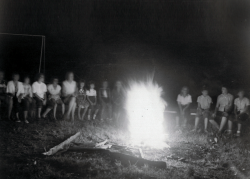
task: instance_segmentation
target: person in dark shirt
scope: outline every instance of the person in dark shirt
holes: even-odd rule
[[[4,72],[0,70],[0,120],[1,118],[2,113],[1,109],[2,105],[6,100],[6,83],[4,79]]]

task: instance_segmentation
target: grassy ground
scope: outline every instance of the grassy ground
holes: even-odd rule
[[[147,148],[142,148],[146,159],[161,161],[165,161],[167,165],[166,169],[159,169],[149,166],[138,166],[134,164],[124,165],[118,160],[113,160],[109,155],[97,152],[66,152],[51,156],[44,156],[40,154],[58,144],[77,132],[81,130],[81,135],[78,141],[88,143],[92,143],[99,142],[105,139],[121,145],[127,145],[129,135],[124,125],[118,126],[111,122],[95,123],[87,121],[82,122],[78,121],[74,123],[67,121],[56,121],[43,120],[39,121],[34,121],[29,124],[4,121],[0,121],[0,128],[1,144],[0,142],[1,153],[0,178],[21,178],[25,179],[32,178],[111,178],[134,178],[138,179],[169,178],[223,178],[227,179],[240,178],[246,178],[250,176],[250,150],[249,127],[245,125],[245,132],[241,138],[228,138],[224,137],[216,144],[211,144],[209,141],[211,137],[204,134],[195,134],[188,132],[188,128],[180,134],[171,130],[172,125],[170,121],[167,125],[167,129],[169,133],[169,139],[168,143],[171,148],[162,150],[154,150]]]

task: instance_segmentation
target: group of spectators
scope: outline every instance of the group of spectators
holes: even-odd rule
[[[49,112],[53,109],[53,117],[56,121],[57,107],[59,104],[62,108],[62,115],[64,119],[69,119],[74,120],[76,107],[78,110],[78,120],[84,120],[86,116],[88,120],[95,120],[99,110],[101,110],[100,116],[100,120],[116,118],[119,119],[122,109],[122,104],[124,100],[124,92],[121,81],[116,81],[114,89],[111,91],[108,85],[108,81],[104,80],[102,83],[102,87],[97,92],[95,89],[95,84],[92,80],[87,83],[83,80],[79,80],[79,82],[74,81],[74,76],[73,72],[67,72],[65,81],[62,82],[62,86],[58,85],[59,81],[58,77],[53,77],[47,86],[44,82],[45,76],[41,73],[37,74],[35,82],[30,85],[30,77],[26,76],[24,77],[22,82],[20,81],[20,76],[17,72],[12,74],[12,80],[7,83],[4,79],[4,72],[0,70],[0,110],[4,106],[1,104],[6,104],[8,113],[7,114],[9,120],[14,120],[17,122],[21,122],[19,115],[20,112],[23,112],[23,118],[25,123],[29,123],[28,118],[39,119],[46,118]],[[0,117],[4,112],[0,111]]]
[[[14,120],[17,122],[21,122],[19,114],[22,110],[23,114],[24,123],[29,123],[28,118],[46,118],[49,112],[53,109],[53,117],[56,121],[57,106],[60,105],[62,108],[62,115],[64,119],[69,119],[74,120],[76,107],[78,108],[77,115],[79,120],[84,120],[86,116],[88,120],[95,120],[100,109],[100,120],[109,119],[119,119],[123,109],[124,95],[124,89],[121,81],[116,81],[114,89],[111,91],[108,85],[108,81],[103,80],[102,85],[97,94],[94,81],[89,81],[88,84],[83,80],[79,80],[79,82],[74,81],[74,76],[73,72],[67,72],[65,81],[62,82],[62,87],[58,84],[59,82],[57,77],[52,78],[49,84],[45,85],[44,80],[45,76],[41,73],[37,74],[36,80],[31,86],[30,81],[30,77],[26,76],[23,79],[23,83],[19,81],[20,77],[18,73],[13,73],[12,80],[6,84],[4,77],[4,72],[0,70],[0,110],[3,103],[7,104],[7,115],[9,120]],[[233,95],[228,92],[228,88],[224,86],[221,89],[222,93],[218,96],[215,109],[211,110],[212,99],[208,93],[208,89],[202,89],[201,94],[197,100],[198,104],[195,121],[194,132],[202,130],[198,128],[201,117],[204,119],[204,132],[207,133],[208,121],[218,129],[218,134],[220,136],[226,124],[228,123],[228,128],[227,133],[231,134],[233,123],[237,122],[237,131],[236,136],[240,136],[242,124],[249,118],[249,107],[250,103],[243,90],[238,91],[238,97],[234,99]],[[180,123],[182,120],[184,128],[186,126],[192,100],[188,87],[183,87],[177,98],[178,107],[176,119],[176,128],[180,130]],[[0,111],[0,118],[2,114],[2,111]]]
[[[191,131],[196,132],[201,131],[198,124],[201,118],[204,119],[204,132],[207,133],[208,120],[218,131],[216,135],[220,136],[224,130],[226,124],[228,123],[228,127],[226,131],[227,134],[232,134],[233,123],[237,123],[237,131],[236,136],[241,136],[241,130],[242,126],[249,117],[249,107],[250,103],[248,98],[244,96],[246,95],[244,90],[238,90],[237,98],[234,99],[233,95],[228,92],[228,88],[226,86],[222,86],[221,90],[222,92],[217,98],[216,106],[214,110],[211,109],[212,99],[208,93],[208,89],[203,88],[201,92],[203,94],[199,96],[197,100],[198,105],[196,114],[195,123],[194,129]],[[189,94],[189,90],[187,87],[183,87],[180,94],[178,95],[177,100],[178,105],[179,109],[177,110],[178,114],[176,118],[176,128],[179,129],[180,127],[180,119],[182,119],[183,125],[185,128],[187,121],[188,116],[190,113],[190,105],[192,101],[191,95]]]

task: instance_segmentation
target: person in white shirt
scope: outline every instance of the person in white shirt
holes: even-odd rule
[[[102,121],[104,117],[104,113],[107,108],[108,110],[108,118],[106,118],[112,120],[112,112],[111,97],[111,93],[109,88],[108,87],[108,81],[104,80],[102,84],[102,88],[99,89],[99,99],[102,107],[101,112],[101,121]]]
[[[35,99],[37,108],[38,108],[38,119],[41,119],[41,112],[43,105],[46,105],[46,101],[47,97],[46,96],[47,88],[45,84],[44,83],[44,75],[41,73],[40,72],[37,76],[37,81],[32,84],[32,86],[33,98]]]
[[[183,121],[183,126],[186,127],[188,115],[190,115],[190,113],[189,109],[191,102],[192,104],[192,99],[190,93],[189,95],[189,91],[188,87],[184,86],[181,90],[181,92],[178,96],[177,98],[178,108],[179,106],[178,114],[180,115],[177,115],[176,120],[176,128],[179,128],[180,126],[180,117]]]
[[[27,120],[28,114],[28,112],[31,111],[31,115],[33,118],[34,114],[34,109],[33,109],[35,105],[35,100],[33,98],[32,88],[30,84],[30,79],[27,75],[24,79],[23,88],[24,86],[24,92],[22,98],[23,99],[22,102],[23,109],[24,113],[24,117],[25,121],[29,121]]]
[[[220,89],[222,90],[222,94],[218,96],[216,105],[214,113],[212,114],[212,118],[209,120],[211,124],[217,128],[218,130],[218,131],[217,135],[220,136],[225,125],[226,125],[228,117],[230,114],[232,108],[233,102],[233,94],[232,96],[229,92],[228,94],[228,88],[224,86]],[[217,122],[219,122],[221,119],[220,125],[220,127]]]
[[[89,90],[87,90],[87,100],[89,101],[90,107],[89,105],[88,116],[88,120],[92,119],[91,118],[91,112],[94,111],[93,120],[95,120],[98,112],[99,111],[99,107],[97,103],[97,93],[95,89],[95,84],[92,80],[89,84]]]
[[[244,90],[239,90],[238,95],[238,99],[237,97],[234,101],[234,114],[229,117],[228,124],[228,134],[232,134],[233,121],[237,123],[237,131],[236,136],[239,137],[240,137],[241,133],[242,123],[244,123],[248,118],[249,120],[249,108],[250,102],[248,98],[244,96],[246,95],[245,94]]]
[[[212,99],[211,98],[208,94],[208,90],[204,88],[203,90],[202,88],[202,95],[198,97],[197,101],[198,105],[197,112],[195,120],[195,125],[194,130],[191,130],[195,132],[197,131],[197,130],[200,118],[203,118],[204,120],[204,132],[207,133],[208,120],[210,117],[211,116],[210,107],[212,103]]]
[[[64,104],[69,105],[68,109],[65,115],[64,114],[64,118],[69,119],[70,119],[70,115],[71,113],[72,121],[74,121],[74,117],[76,106],[76,99],[77,93],[76,95],[77,90],[77,86],[75,81],[74,80],[74,76],[73,72],[68,72],[66,75],[66,79],[62,84],[62,95]]]
[[[24,93],[24,89],[23,85],[19,80],[20,77],[18,73],[14,73],[12,76],[13,80],[8,82],[6,91],[8,96],[8,101],[9,105],[8,112],[8,117],[9,121],[11,117],[12,108],[16,115],[16,122],[21,122],[19,118],[19,113],[21,105],[23,93]],[[27,119],[25,122],[28,123]]]
[[[48,99],[47,108],[41,117],[46,118],[46,116],[49,112],[52,108],[53,109],[54,119],[57,120],[56,115],[57,104],[62,106],[62,115],[64,115],[65,110],[65,106],[62,100],[61,99],[60,94],[61,96],[61,87],[62,86],[58,85],[58,78],[54,77],[53,79],[52,77],[52,84],[50,84],[47,86],[48,96],[49,94]]]

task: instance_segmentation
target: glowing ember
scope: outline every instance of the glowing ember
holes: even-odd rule
[[[151,147],[157,148],[161,148],[168,147],[164,141],[166,140],[166,136],[163,130],[164,111],[166,103],[161,96],[162,92],[162,88],[155,83],[154,84],[152,80],[148,80],[144,82],[135,82],[137,81],[130,82],[130,87],[127,92],[126,107],[128,115],[129,123],[129,127],[131,138],[131,142],[135,145],[139,145],[142,143]]]

